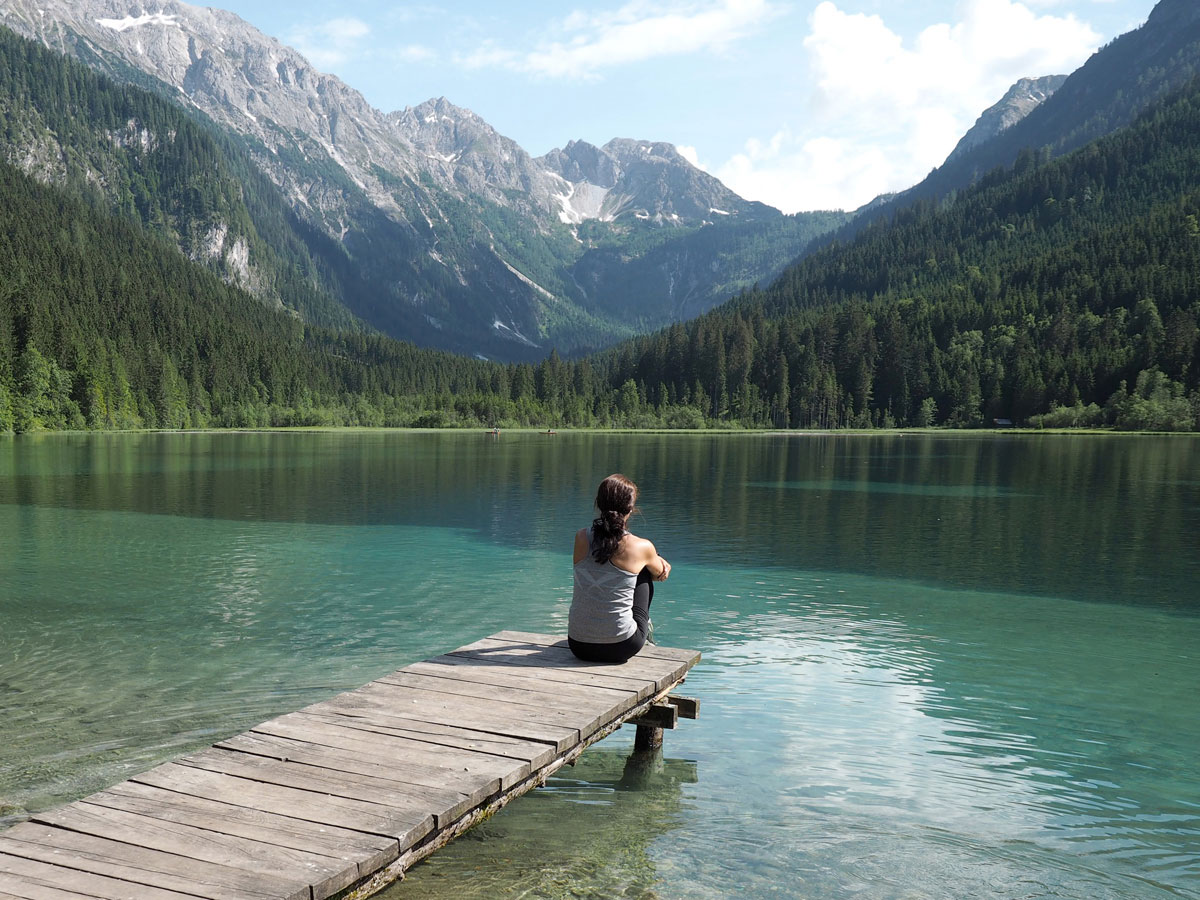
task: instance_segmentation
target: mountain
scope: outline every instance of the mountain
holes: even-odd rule
[[[385,115],[336,78],[318,72],[294,51],[227,12],[166,0],[149,11],[137,0],[0,0],[0,22],[16,31],[116,78],[159,92],[235,136],[245,152],[278,189],[298,221],[316,240],[333,241],[365,289],[329,288],[354,316],[390,335],[466,353],[502,359],[541,359],[553,345],[571,353],[668,323],[681,310],[707,309],[744,285],[768,278],[797,256],[831,217],[790,217],[737,197],[666,144],[620,140],[590,151],[579,143],[536,160],[473,113],[440,99]],[[626,294],[630,268],[653,268],[668,295],[630,322]],[[768,227],[770,240],[731,239],[750,254],[713,256],[710,229],[738,231],[749,226]],[[649,263],[645,253],[669,243],[674,251]]]
[[[916,203],[862,230],[852,241],[813,252],[765,290],[753,291],[686,324],[615,347],[593,362],[593,371],[615,392],[630,384],[643,386],[646,409],[682,402],[703,419],[782,427],[855,427],[945,424],[969,428],[1002,419],[1033,425],[1115,425],[1119,428],[1174,430],[1200,429],[1200,151],[1200,77],[1147,109],[1134,123],[1052,161],[1027,155],[939,203]]]
[[[1049,98],[1066,81],[1067,75],[1054,75],[1038,78],[1023,78],[1018,80],[996,104],[984,111],[973,126],[962,138],[947,158],[947,163],[967,154],[970,150],[983,144],[1023,119],[1035,108]]]
[[[144,228],[140,212],[110,207],[108,194],[90,195],[74,182],[48,185],[0,161],[0,431],[90,427],[167,427],[344,424],[437,425],[550,424],[691,427],[724,423],[800,427],[944,424],[969,427],[1001,417],[1037,425],[1112,424],[1120,428],[1171,430],[1200,428],[1200,144],[1200,79],[1145,111],[1132,125],[1053,161],[1026,156],[940,203],[918,203],[842,245],[826,247],[789,269],[767,290],[749,290],[714,311],[579,361],[565,361],[553,352],[539,363],[504,366],[403,344],[375,334],[317,328],[252,296],[180,252],[177,232]],[[64,77],[81,68],[24,44],[38,66],[14,76],[12,64],[0,65],[0,75],[19,84],[62,85],[79,106],[124,108],[85,78]],[[149,128],[113,134],[120,142],[166,147],[196,138],[166,129],[138,106]],[[108,178],[161,170],[156,164],[126,168],[119,153],[110,161],[86,141],[74,141]],[[199,209],[227,194],[197,176]],[[69,116],[43,110],[64,132],[76,127]],[[22,128],[27,119],[4,108],[4,127]],[[172,201],[158,210],[187,209]]]
[[[1058,156],[1130,124],[1143,110],[1189,82],[1200,70],[1200,5],[1193,0],[1160,0],[1142,26],[1121,36],[1102,48],[1065,80],[1057,90],[1016,123],[975,146],[951,154],[947,161],[914,187],[900,194],[881,210],[891,212],[917,199],[937,198],[967,186],[992,169],[1011,165],[1023,151]]]
[[[733,217],[762,220],[778,217],[779,212],[763,204],[744,200],[726,187],[717,179],[694,167],[671,144],[614,138],[601,149],[582,141],[571,141],[565,148],[553,150],[537,161],[566,184],[567,192],[559,198],[562,208],[559,214],[562,221],[575,224],[590,219],[610,222],[625,214],[659,224],[702,225]]]

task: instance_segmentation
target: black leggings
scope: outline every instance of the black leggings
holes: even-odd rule
[[[622,663],[643,649],[649,635],[650,621],[649,611],[654,592],[653,576],[647,566],[640,572],[636,580],[632,610],[637,630],[633,635],[621,641],[613,643],[593,643],[577,641],[568,636],[568,644],[574,655],[584,661]]]

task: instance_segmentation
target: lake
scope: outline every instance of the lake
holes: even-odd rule
[[[318,433],[51,435],[0,438],[0,828],[263,721],[504,628],[565,633],[573,531],[589,522],[596,483],[613,470],[632,476],[644,493],[630,528],[652,539],[674,568],[651,608],[659,643],[703,651],[684,693],[701,698],[701,718],[666,734],[664,758],[649,766],[628,765],[633,729],[625,729],[586,752],[583,760],[416,868],[384,897],[937,898],[1159,898],[1200,895],[1200,439],[1194,437],[985,435],[693,435],[349,432]]]

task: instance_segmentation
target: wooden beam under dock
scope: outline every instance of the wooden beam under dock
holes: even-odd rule
[[[403,876],[406,869],[577,759],[584,749],[631,720],[661,722],[695,716],[698,702],[668,696],[700,658],[698,652],[649,645],[623,665],[582,663],[556,636],[506,631],[400,670],[355,690],[280,717],[61,808],[42,813],[0,834],[0,900],[126,900],[317,900],[367,897]]]

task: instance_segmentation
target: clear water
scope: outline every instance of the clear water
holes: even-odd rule
[[[636,531],[652,538],[675,567],[652,608],[660,642],[703,651],[686,691],[702,699],[701,718],[667,734],[664,758],[631,761],[628,728],[588,751],[581,762],[413,870],[390,899],[439,897],[1150,898],[1200,895],[1200,440],[1190,437],[506,435],[354,433],[50,436],[0,439],[0,825],[101,788],[173,756],[504,627],[563,632],[569,594],[571,534],[587,521],[594,484],[609,471],[623,470],[644,487]]]

